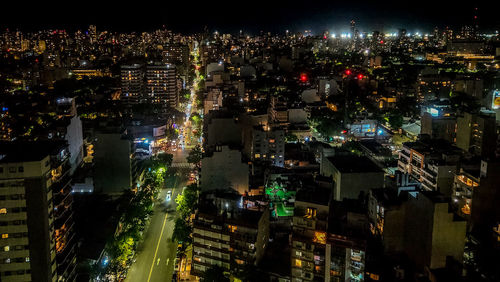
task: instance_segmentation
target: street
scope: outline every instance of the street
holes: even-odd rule
[[[182,187],[185,186],[185,181],[181,180],[181,177],[176,177],[174,187],[168,187],[162,190],[154,208],[154,212],[149,225],[145,233],[143,241],[138,248],[135,262],[131,266],[125,281],[135,282],[136,281],[171,281],[174,265],[173,265],[176,254],[177,244],[171,241],[172,234],[176,217],[175,203],[175,199],[179,193],[182,193]],[[166,202],[166,196],[168,190],[172,190],[172,195],[170,201]]]
[[[176,218],[176,206],[175,199],[177,195],[182,193],[182,188],[186,185],[191,166],[187,163],[186,158],[190,150],[200,140],[192,140],[190,115],[196,111],[194,106],[195,102],[195,95],[194,86],[197,82],[198,72],[194,84],[191,88],[191,96],[186,106],[185,110],[186,118],[184,124],[180,126],[181,133],[177,141],[180,146],[174,151],[169,151],[173,156],[172,168],[177,168],[180,175],[175,176],[173,187],[164,187],[161,192],[154,208],[154,212],[151,218],[150,223],[145,231],[143,241],[138,247],[136,257],[129,270],[125,281],[134,282],[139,281],[141,282],[172,281],[172,277],[177,248],[177,244],[171,240]],[[167,193],[171,190],[171,197],[167,201]]]

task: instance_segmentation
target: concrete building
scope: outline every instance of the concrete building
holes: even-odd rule
[[[361,192],[367,193],[371,189],[384,187],[384,172],[372,161],[368,158],[363,156],[362,157],[353,155],[339,155],[323,158],[320,168],[320,175],[328,177],[332,180],[333,192],[333,199],[337,201],[341,201],[346,198],[351,199],[358,199]]]
[[[206,148],[208,150],[212,150],[214,146],[219,145],[242,145],[242,131],[237,118],[234,118],[231,114],[221,111],[215,111],[204,117],[204,133]]]
[[[435,116],[428,112],[424,112],[421,118],[421,134],[425,134],[429,135],[433,139],[443,139],[449,142],[454,142],[455,140],[456,118],[453,116],[447,116],[441,115]]]
[[[407,142],[403,144],[403,147],[399,154],[398,165],[398,170],[404,173],[408,173],[411,178],[420,182],[423,188],[429,191],[439,191],[447,196],[451,196],[452,185],[454,177],[461,154],[461,150],[442,140],[429,140],[425,141]]]
[[[142,65],[138,64],[132,65],[125,65],[121,66],[121,98],[126,105],[132,105],[137,104],[143,102],[144,90],[144,70]]]
[[[146,83],[145,87],[146,91],[146,100],[150,103],[160,105],[164,111],[169,107],[173,108],[177,107],[179,100],[179,92],[177,88],[177,74],[175,65],[167,64],[162,65],[146,65]]]
[[[220,109],[221,109],[222,105],[223,98],[222,91],[218,88],[212,88],[210,89],[209,89],[205,97],[203,102],[204,104],[204,115],[206,115],[211,111],[216,111]]]
[[[283,129],[278,127],[272,128],[259,126],[255,126],[252,131],[252,139],[250,145],[250,155],[252,160],[259,161],[259,160],[268,162],[272,165],[282,167],[284,166],[285,144],[285,134]]]
[[[500,219],[500,194],[499,188],[500,162],[498,159],[490,159],[481,161],[480,174],[480,188],[474,191],[471,208],[472,231],[479,235],[478,237],[486,242],[490,242],[493,235],[493,228],[498,226]]]
[[[215,265],[219,266],[235,274],[241,273],[249,265],[257,265],[263,256],[269,240],[269,209],[263,207],[261,211],[244,209],[230,205],[225,205],[221,207],[217,207],[214,203],[202,203],[199,208],[193,221],[193,263],[192,274],[201,277],[206,270]]]
[[[65,142],[45,141],[34,143],[0,143],[0,184],[2,188],[0,194],[0,231],[2,238],[0,242],[1,253],[0,276],[1,281],[70,281],[74,280],[76,260],[75,250],[76,246],[74,237],[69,152]]]
[[[404,251],[420,271],[427,271],[444,268],[449,265],[449,259],[462,264],[464,251],[466,232],[466,221],[449,210],[450,199],[437,192],[421,191],[423,192],[409,192],[408,200],[405,204],[406,211]]]
[[[452,197],[452,203],[456,210],[458,214],[467,219],[470,220],[471,209],[472,205],[472,199],[475,192],[480,189],[480,185],[479,170],[476,171],[468,170],[461,168],[455,175],[453,186]]]
[[[456,146],[463,150],[471,153],[477,156],[488,157],[494,154],[496,147],[497,134],[496,117],[495,112],[491,111],[482,111],[480,114],[465,113],[457,118]]]
[[[204,156],[201,162],[201,175],[200,184],[202,191],[225,189],[233,189],[242,195],[249,191],[249,165],[242,160],[242,154],[240,150],[226,146],[219,146],[219,144],[211,155]]]
[[[132,188],[132,164],[131,160],[132,148],[131,142],[124,134],[124,132],[110,131],[102,131],[95,134],[96,141],[94,147],[94,187],[96,192],[118,196],[122,194],[124,190]]]
[[[292,228],[291,247],[292,282],[307,281],[327,281],[325,276],[326,272],[325,257],[329,209],[330,205],[331,193],[329,189],[322,188],[300,189],[296,195]]]

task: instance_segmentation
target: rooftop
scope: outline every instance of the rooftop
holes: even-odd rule
[[[54,155],[58,153],[67,146],[66,141],[34,141],[36,142],[28,141],[19,142],[0,142],[0,162],[4,163],[15,162],[20,162],[39,161],[49,155]]]
[[[326,158],[341,172],[344,173],[361,173],[378,172],[382,173],[383,171],[372,161],[368,158],[364,156],[350,155],[338,155]]]

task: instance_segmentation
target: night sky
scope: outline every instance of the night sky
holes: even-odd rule
[[[480,25],[483,31],[492,31],[500,28],[500,1],[472,1],[465,3],[459,0],[453,1],[367,1],[363,0],[353,1],[329,1],[309,0],[295,1],[267,0],[245,1],[207,0],[203,2],[185,0],[175,1],[126,1],[88,0],[90,1],[43,1],[39,4],[20,5],[19,1],[11,1],[0,5],[0,28],[35,30],[47,28],[85,29],[89,23],[96,23],[100,29],[108,28],[117,31],[145,31],[157,29],[164,24],[171,30],[187,33],[202,31],[205,24],[211,31],[216,30],[223,32],[236,32],[241,29],[252,34],[261,31],[282,32],[286,29],[293,31],[312,29],[314,33],[326,30],[337,32],[348,31],[350,19],[355,19],[361,32],[377,30],[389,32],[402,28],[412,31],[430,32],[435,26],[442,27],[448,26],[458,28],[465,24],[471,24],[475,5],[479,7]]]

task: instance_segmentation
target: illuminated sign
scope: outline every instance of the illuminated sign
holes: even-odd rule
[[[500,90],[496,90],[493,92],[492,107],[494,109],[500,109]]]
[[[428,112],[432,115],[431,116],[435,117],[439,116],[439,110],[435,108],[430,108],[429,110],[428,108]]]

